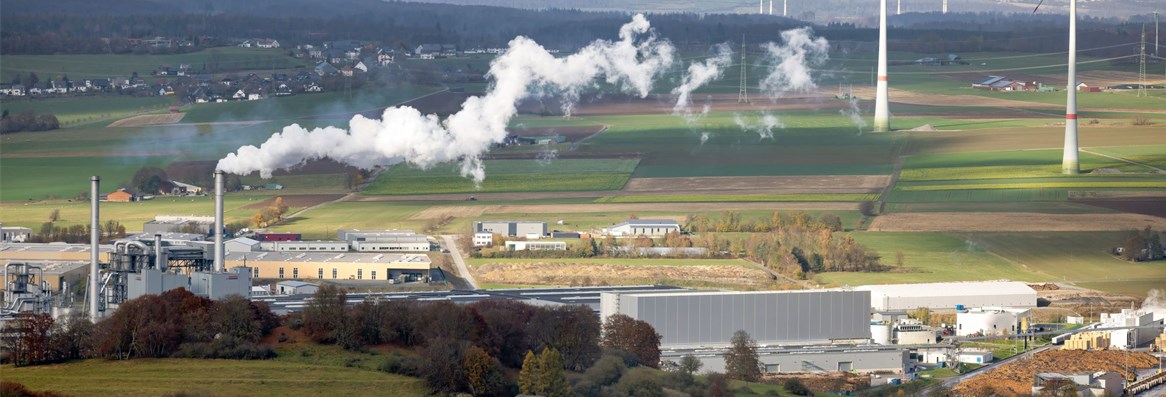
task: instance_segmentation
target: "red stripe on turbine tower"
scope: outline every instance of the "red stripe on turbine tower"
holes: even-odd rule
[[[1077,114],[1066,114],[1066,119],[1076,120],[1077,118]]]
[[[879,81],[884,81],[884,82],[888,81],[888,77],[886,76],[878,76],[877,79]]]

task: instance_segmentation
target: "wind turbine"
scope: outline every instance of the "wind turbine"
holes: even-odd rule
[[[1079,159],[1076,85],[1076,40],[1077,0],[1070,0],[1070,15],[1068,61],[1066,111],[1064,147],[1062,165],[1062,173],[1066,175],[1079,175]],[[1033,11],[1034,15],[1044,1],[1041,0]]]
[[[872,130],[875,132],[890,132],[888,100],[887,61],[887,0],[880,0],[880,6],[879,52],[877,69],[876,100],[873,126]]]

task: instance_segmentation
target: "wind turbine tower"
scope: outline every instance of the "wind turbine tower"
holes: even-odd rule
[[[897,0],[896,15],[901,15],[901,6],[902,0]]]
[[[942,13],[944,14],[948,13],[948,0],[943,0],[942,3]]]
[[[788,17],[788,0],[783,0],[783,15],[784,17]]]
[[[764,14],[764,1],[766,0],[759,0],[759,14]]]
[[[877,70],[876,99],[873,128],[873,132],[890,132],[888,101],[887,60],[887,0],[880,0],[880,6],[879,52]]]
[[[1139,57],[1139,86],[1137,96],[1140,97],[1147,96],[1146,89],[1146,36],[1145,27],[1143,23],[1141,38]]]
[[[770,0],[769,7],[769,15],[773,15],[773,0]]]
[[[1070,0],[1069,48],[1068,53],[1068,61],[1066,113],[1064,148],[1062,166],[1062,173],[1068,175],[1075,175],[1079,173],[1078,140],[1078,129],[1076,99],[1076,64],[1077,42],[1076,38],[1077,0]]]

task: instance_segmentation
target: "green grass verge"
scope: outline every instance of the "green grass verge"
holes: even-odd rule
[[[147,166],[165,167],[170,161],[169,157],[154,156],[150,157],[124,157],[120,158],[106,157],[34,158],[3,158],[0,162],[0,181],[4,185],[0,190],[0,201],[39,200],[49,197],[69,199],[83,192],[88,192],[90,176],[97,175],[102,177],[102,193],[114,192],[120,184],[128,185],[134,174],[140,167]]]
[[[319,365],[273,360],[254,361],[179,359],[140,359],[125,361],[108,361],[101,358],[60,364],[17,368],[3,366],[4,380],[21,383],[34,390],[49,390],[71,396],[157,396],[181,392],[189,392],[228,396],[271,395],[302,396],[332,395],[340,392],[351,395],[413,396],[427,395],[428,391],[422,380],[379,372],[331,365]]]
[[[1049,276],[1034,272],[998,256],[986,249],[974,240],[969,240],[953,234],[922,232],[854,232],[849,234],[858,242],[876,251],[886,265],[895,266],[896,253],[902,252],[904,257],[904,267],[889,272],[871,273],[833,272],[819,274],[820,279],[829,285],[850,285],[990,280],[1006,279],[1028,281],[1048,280]]]
[[[698,194],[676,195],[635,195],[602,197],[594,201],[598,203],[657,203],[680,202],[858,202],[878,199],[879,194],[854,194],[838,193],[836,194],[756,194],[734,195]]]
[[[442,165],[426,170],[419,169],[402,164],[393,167],[383,173],[362,193],[374,195],[499,192],[563,191],[616,190],[623,188],[630,174],[636,168],[637,160],[604,159],[562,159],[543,164],[534,160],[488,160],[484,162],[487,175],[479,188],[472,180],[462,176],[452,164]]]
[[[1143,262],[1133,263],[1122,261],[1109,254],[1108,250],[1120,243],[1126,233],[1118,232],[1045,232],[1041,233],[964,233],[966,239],[1029,270],[1049,275],[1056,280],[1071,282],[1091,283],[1095,285],[1110,284],[1105,290],[1117,290],[1122,282],[1157,282],[1159,287],[1166,284],[1166,276],[1161,262]]]

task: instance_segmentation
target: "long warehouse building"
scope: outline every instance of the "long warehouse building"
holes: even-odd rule
[[[869,291],[817,290],[813,291],[706,292],[698,291],[663,293],[605,293],[601,295],[600,308],[601,320],[618,313],[651,324],[662,337],[661,348],[727,347],[736,330],[745,330],[760,345],[805,345],[822,343],[861,342],[869,340],[871,336],[869,324],[871,301]]]
[[[1037,292],[1023,282],[1001,281],[987,281],[985,282],[962,282],[906,284],[871,285],[854,287],[855,290],[869,291],[874,311],[885,311],[910,310],[921,308],[938,309],[955,309],[959,306],[966,307],[1002,307],[1029,308],[1037,306]]]

